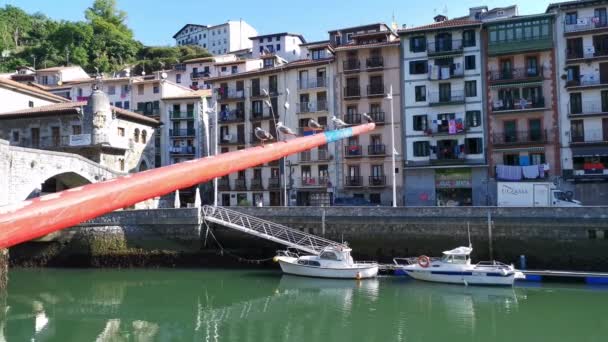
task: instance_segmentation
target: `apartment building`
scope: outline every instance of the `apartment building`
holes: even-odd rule
[[[485,45],[486,83],[488,134],[488,159],[490,176],[498,181],[554,181],[560,176],[559,119],[557,100],[556,65],[553,28],[555,17],[551,14],[540,14],[536,15],[516,16],[484,22],[483,41]]]
[[[405,203],[409,206],[457,206],[486,205],[488,188],[487,167],[485,156],[485,135],[486,115],[483,103],[483,70],[481,32],[481,21],[477,19],[479,15],[476,11],[472,16],[450,20],[442,15],[435,16],[433,24],[400,30],[402,62],[402,86],[405,175]]]
[[[563,169],[563,179],[573,186],[576,198],[589,205],[607,204],[608,190],[608,117],[608,1],[595,1],[586,0],[562,2],[550,5],[546,12],[556,14],[556,23],[555,27],[557,59],[557,80],[559,92],[559,99],[561,150],[561,161]]]
[[[19,110],[27,108],[31,108],[58,103],[67,102],[68,100],[60,96],[55,95],[40,89],[39,87],[28,85],[6,78],[0,78],[0,98],[3,100],[0,109],[0,113]]]
[[[365,122],[362,113],[370,115],[376,123],[377,128],[369,134],[350,138],[346,141],[338,143],[340,147],[337,154],[339,165],[338,170],[337,197],[357,197],[364,198],[377,205],[391,205],[393,201],[392,191],[394,171],[396,182],[397,192],[401,194],[402,182],[401,119],[399,113],[401,106],[401,97],[399,75],[400,64],[399,51],[399,39],[394,30],[385,24],[379,23],[329,31],[329,41],[334,52],[337,73],[335,86],[337,101],[336,116],[341,118],[348,124],[356,125]],[[398,162],[393,170],[391,153],[396,153]],[[391,128],[395,135],[395,146],[391,146]],[[394,122],[390,120],[391,105],[394,105]],[[386,99],[392,87],[392,100]],[[403,204],[400,195],[397,199],[397,205]]]
[[[264,55],[269,54],[274,54],[288,61],[300,60],[302,55],[306,56],[306,49],[301,45],[306,43],[306,41],[302,35],[293,33],[284,32],[282,33],[277,33],[250,37],[252,44],[252,50],[253,58],[259,58]]]
[[[181,28],[173,37],[176,41],[176,45],[198,45],[207,50],[214,55],[220,55],[239,50],[251,48],[252,44],[250,37],[257,36],[257,31],[249,24],[241,19],[237,21],[228,21],[222,24],[210,26],[206,25],[188,24]]]

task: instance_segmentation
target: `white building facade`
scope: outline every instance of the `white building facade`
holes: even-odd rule
[[[183,45],[198,45],[207,50],[214,55],[219,55],[228,53],[234,51],[251,48],[252,44],[249,38],[257,35],[257,31],[253,27],[243,20],[236,21],[228,21],[222,24],[212,26],[191,24],[186,25],[173,36],[178,46]]]

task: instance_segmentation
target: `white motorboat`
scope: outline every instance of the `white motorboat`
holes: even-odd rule
[[[323,249],[319,255],[309,255],[301,256],[291,251],[280,251],[274,260],[279,263],[283,272],[287,274],[312,277],[327,278],[358,279],[362,279],[375,277],[378,272],[378,264],[374,262],[354,262],[350,254],[351,248],[336,246],[331,246]]]
[[[443,257],[439,258],[430,258],[426,256],[421,256],[417,258],[395,258],[394,261],[398,268],[402,269],[405,273],[415,279],[433,282],[472,285],[495,285],[512,286],[516,279],[524,279],[525,277],[523,273],[517,270],[511,265],[507,265],[498,261],[471,263],[470,255],[472,251],[472,247],[457,247],[459,248],[443,252]],[[402,263],[406,260],[406,264]]]

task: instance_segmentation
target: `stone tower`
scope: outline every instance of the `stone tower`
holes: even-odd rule
[[[109,144],[110,134],[112,125],[113,117],[109,99],[105,93],[99,89],[95,89],[89,98],[87,105],[84,109],[84,128],[85,132],[90,131],[91,135],[91,145]]]

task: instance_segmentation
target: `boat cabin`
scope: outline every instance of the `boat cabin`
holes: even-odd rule
[[[472,248],[468,247],[458,247],[458,248],[451,250],[443,252],[443,256],[441,259],[441,263],[456,264],[463,264],[467,265],[471,263],[470,257],[471,251],[472,253]]]

